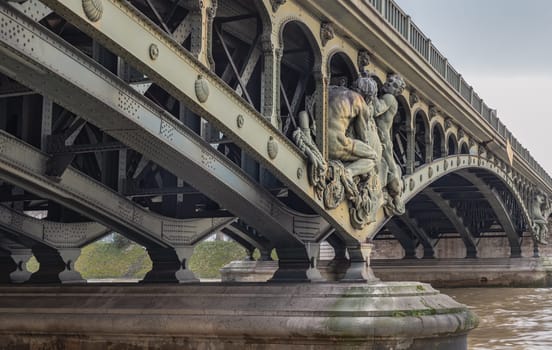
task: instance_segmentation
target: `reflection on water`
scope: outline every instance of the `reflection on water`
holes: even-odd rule
[[[552,350],[552,289],[538,288],[462,288],[458,289],[444,289],[440,291],[469,306],[480,318],[480,326],[469,334],[469,350]]]

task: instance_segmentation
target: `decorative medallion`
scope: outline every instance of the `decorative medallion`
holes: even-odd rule
[[[428,178],[431,178],[433,175],[433,169],[430,165],[430,167],[428,167]]]
[[[322,22],[321,24],[320,35],[322,46],[325,46],[327,42],[334,38],[335,37],[335,33],[334,28],[332,23],[328,22]]]
[[[151,44],[149,47],[149,53],[150,59],[155,60],[159,57],[159,49],[156,44]]]
[[[244,119],[243,115],[239,114],[237,117],[236,122],[238,128],[242,128],[244,124]]]
[[[415,186],[415,182],[413,178],[411,178],[409,182],[409,188],[411,192],[413,190]]]
[[[201,103],[202,103],[206,102],[209,96],[209,86],[207,80],[202,76],[200,74],[195,82],[195,90],[196,96]]]
[[[419,96],[418,96],[416,91],[414,90],[412,91],[411,92],[409,98],[409,103],[411,107],[413,106],[420,101]]]
[[[301,167],[297,169],[297,174],[296,174],[298,179],[301,179],[303,175],[303,167],[302,169]]]
[[[358,55],[358,66],[360,71],[363,71],[366,66],[370,65],[371,59],[370,60],[370,55],[368,51],[363,49],[364,50],[359,50]]]
[[[272,8],[273,12],[276,12],[281,5],[285,4],[286,0],[271,0]]]
[[[88,19],[93,22],[96,22],[100,20],[103,14],[103,8],[102,1],[100,0],[83,0],[82,3],[83,10]]]
[[[276,140],[271,136],[270,135],[267,145],[267,152],[269,156],[271,159],[275,159],[278,153],[278,144]]]
[[[443,170],[447,171],[446,170],[448,169],[448,162],[446,159],[443,164]]]

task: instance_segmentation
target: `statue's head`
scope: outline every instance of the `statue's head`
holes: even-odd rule
[[[539,191],[540,192],[537,192],[535,196],[535,201],[536,199],[537,203],[542,204],[546,202],[546,198],[545,194]]]
[[[390,74],[387,78],[387,79],[383,86],[382,90],[386,93],[391,94],[395,96],[399,95],[402,93],[406,86],[406,84],[400,75],[396,74]]]
[[[355,91],[362,95],[368,104],[377,96],[378,89],[377,84],[375,80],[368,76],[361,76],[353,82],[352,87]]]

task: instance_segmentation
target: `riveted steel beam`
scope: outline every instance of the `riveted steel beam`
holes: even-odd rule
[[[48,156],[35,149],[31,146],[0,130],[0,178],[29,191],[55,201],[93,219],[118,232],[129,235],[133,239],[142,244],[165,247],[194,244],[212,232],[231,222],[233,218],[180,220],[160,216],[147,210],[70,167],[58,181],[45,175]],[[61,244],[53,237],[51,243]]]
[[[351,242],[364,241],[369,230],[357,230],[351,226],[347,203],[342,203],[337,209],[326,210],[321,199],[317,197],[306,176],[297,176],[306,173],[306,160],[296,147],[277,129],[233,90],[170,36],[126,2],[111,0],[103,1],[103,16],[96,22],[91,22],[84,12],[80,1],[60,0],[43,0],[43,2],[80,29],[142,71],[156,83],[176,98],[183,101],[192,111],[211,122],[262,165],[268,169],[281,181],[296,193],[318,213],[331,223],[342,237]],[[195,86],[206,82],[209,87],[209,94],[207,100],[200,99]],[[268,142],[278,145],[278,154],[274,157],[269,156]],[[241,115],[245,121],[243,125],[235,121]],[[128,40],[129,37],[137,37],[141,40]],[[153,56],[150,55],[151,48],[157,53]]]
[[[53,248],[74,248],[81,247],[109,233],[112,230],[100,224],[94,222],[68,223],[56,222],[45,220],[41,220],[28,216],[0,204],[0,228],[18,236],[24,236],[31,239]]]
[[[80,116],[89,120],[107,133],[161,165],[228,209],[248,223],[257,228],[277,247],[294,246],[304,241],[313,240],[329,231],[329,224],[319,217],[294,213],[285,207],[265,189],[250,179],[241,170],[186,127],[86,56],[55,37],[49,32],[5,6],[0,5],[0,21],[26,35],[30,42],[22,43],[0,32],[0,56],[4,56],[1,64],[6,72],[32,88],[51,98]],[[121,202],[120,197],[113,197],[104,201]],[[307,221],[306,231],[299,225]],[[131,226],[140,231],[139,225],[135,223]],[[36,174],[44,173],[37,169]],[[60,181],[65,178],[65,172]]]

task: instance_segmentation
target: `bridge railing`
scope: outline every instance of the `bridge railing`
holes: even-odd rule
[[[440,53],[433,45],[428,37],[413,23],[408,15],[392,0],[364,0],[377,10],[380,14],[448,83],[451,87],[457,91],[462,98],[466,100],[479,115],[503,138],[510,141],[513,150],[552,188],[552,179],[548,174],[534,159],[528,150],[522,146],[502,122],[496,117],[496,111],[487,106],[474,90],[448,62],[445,56]]]

